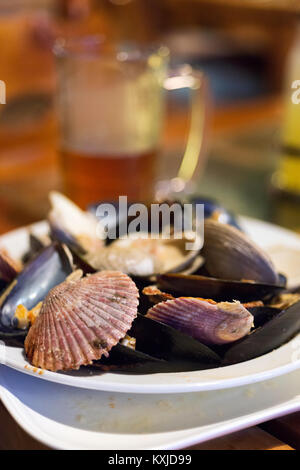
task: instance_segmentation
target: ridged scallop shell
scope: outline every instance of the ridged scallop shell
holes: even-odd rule
[[[0,279],[4,280],[6,282],[11,282],[17,275],[20,272],[21,268],[21,264],[11,258],[8,254],[5,249],[0,249]]]
[[[92,363],[92,361],[100,359],[102,355],[108,357],[108,352],[125,336],[137,314],[138,298],[139,294],[134,282],[126,275],[117,271],[103,271],[78,280],[67,280],[52,289],[47,296],[44,302],[39,316],[29,331],[25,341],[25,350],[28,358],[32,365],[53,371],[75,369]]]
[[[158,304],[149,309],[146,316],[154,320],[164,323],[177,329],[185,333],[206,344],[223,344],[235,341],[243,337],[250,332],[251,327],[253,323],[253,317],[249,311],[239,302],[222,302],[214,304],[206,301],[191,297],[181,297],[173,300],[169,300]]]

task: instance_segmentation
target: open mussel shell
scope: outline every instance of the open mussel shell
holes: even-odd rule
[[[234,227],[211,220],[206,220],[204,226],[204,245],[202,251],[205,261],[205,267],[210,276],[222,279],[239,281],[243,279],[265,284],[279,284],[279,278],[272,262],[266,253],[244,234]]]
[[[206,344],[226,344],[237,340],[245,336],[250,332],[253,322],[253,317],[247,309],[239,302],[229,302],[211,303],[198,298],[188,297],[179,297],[179,298],[159,303],[150,308],[146,316],[149,318],[159,321],[181,331]]]
[[[157,284],[159,288],[178,295],[208,298],[218,301],[227,301],[238,300],[242,302],[247,302],[255,300],[263,300],[278,294],[284,290],[284,286],[242,281],[232,281],[197,275],[188,275],[176,274],[165,274],[157,277]]]
[[[207,346],[185,334],[167,325],[138,314],[129,333],[132,337],[136,338],[136,350],[156,358],[170,362],[169,367],[169,371],[182,370],[197,370],[218,367],[220,360],[219,356]]]
[[[89,368],[107,371],[130,374],[136,375],[141,374],[168,373],[194,371],[204,368],[197,362],[193,362],[181,360],[166,360],[155,358],[152,356],[130,348],[121,344],[118,344],[111,350],[108,358],[103,358],[99,361],[95,361]]]
[[[51,239],[49,235],[45,234],[41,236],[39,236],[34,233],[30,231],[29,234],[29,247],[27,251],[25,253],[22,258],[23,264],[27,263],[36,257],[45,248],[51,244]]]
[[[73,262],[77,269],[80,269],[85,275],[88,274],[94,274],[97,270],[88,263],[83,255],[80,253],[71,248],[69,248],[73,258]]]
[[[39,302],[43,300],[51,288],[62,282],[73,270],[72,260],[69,253],[62,245],[55,243],[44,249],[35,259],[28,263],[20,274],[16,278],[2,295],[0,302],[0,332],[1,336],[5,337],[8,330],[14,331],[19,334],[14,325],[14,317],[17,307],[21,304],[29,310],[35,307]]]
[[[125,336],[137,314],[138,298],[138,291],[133,281],[126,275],[120,272],[103,271],[80,279],[69,278],[51,290],[44,301],[39,315],[31,327],[25,340],[25,351],[30,363],[34,366],[53,371],[77,369],[83,365],[88,365],[104,356],[108,356],[109,351]]]
[[[293,338],[297,334],[300,332],[300,301],[287,309],[282,311],[275,316],[261,327],[256,329],[249,335],[233,345],[229,349],[226,353],[223,359],[223,365],[228,365],[250,360],[268,353],[284,344]]]

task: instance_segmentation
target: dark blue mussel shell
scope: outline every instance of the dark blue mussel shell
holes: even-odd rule
[[[233,213],[222,206],[215,200],[199,196],[191,197],[191,202],[194,204],[204,204],[204,218],[208,218],[212,217],[219,222],[231,225],[242,231],[242,229]]]
[[[243,281],[236,281],[220,279],[201,275],[187,275],[179,273],[160,274],[157,278],[157,284],[159,288],[177,296],[186,296],[208,298],[218,301],[227,301],[238,300],[242,302],[247,302],[255,300],[267,300],[275,295],[279,295],[284,289],[285,285],[278,285],[258,283]]]
[[[228,365],[250,360],[268,353],[278,348],[289,341],[300,332],[300,302],[295,303],[295,304],[275,315],[272,315],[271,319],[256,329],[251,333],[235,343],[228,349],[223,359],[223,365]]]
[[[73,271],[72,257],[66,252],[64,247],[57,243],[53,243],[42,251],[39,255],[27,264],[22,272],[15,278],[16,283],[2,303],[0,311],[0,337],[6,337],[14,335],[19,336],[24,332],[17,329],[13,321],[16,309],[19,304],[23,305],[29,310],[31,309],[44,299],[51,288],[64,281],[67,276]]]

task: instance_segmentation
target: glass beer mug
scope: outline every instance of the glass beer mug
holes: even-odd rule
[[[69,41],[59,40],[54,49],[57,58],[58,70],[58,112],[61,130],[61,161],[64,189],[67,195],[83,208],[95,201],[115,201],[122,195],[127,195],[129,201],[150,202],[162,195],[167,196],[172,192],[184,189],[185,185],[198,171],[203,161],[205,125],[205,114],[206,88],[202,73],[193,71],[190,67],[184,67],[178,72],[168,71],[169,51],[163,46],[145,50],[129,44],[118,49],[110,48],[98,38],[89,37]],[[191,124],[186,147],[182,161],[177,168],[175,162],[168,165],[167,179],[161,180],[159,164],[164,157],[161,153],[160,145],[165,116],[166,90],[171,90],[188,87],[191,91]]]

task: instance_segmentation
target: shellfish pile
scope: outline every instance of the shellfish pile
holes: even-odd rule
[[[50,193],[49,234],[41,237],[29,232],[29,249],[22,260],[16,260],[0,248],[0,339],[24,345],[27,358],[32,365],[52,371],[78,369],[85,366],[95,369],[136,373],[150,373],[207,369],[249,360],[272,351],[288,341],[300,331],[300,306],[298,293],[290,293],[286,288],[286,279],[276,271],[269,257],[244,234],[234,216],[211,201],[196,200],[205,204],[204,244],[198,244],[196,235],[191,236],[195,243],[193,250],[186,250],[184,237],[174,236],[167,240],[159,237],[152,239],[142,232],[138,236],[106,241],[93,214],[83,211],[61,193]]]

